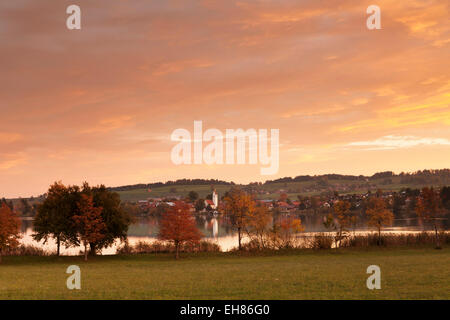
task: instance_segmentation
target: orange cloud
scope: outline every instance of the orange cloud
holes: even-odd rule
[[[348,0],[264,1],[113,1],[106,6],[99,6],[97,1],[82,3],[82,31],[65,30],[66,2],[21,0],[0,2],[0,61],[4,61],[0,83],[2,119],[0,130],[0,146],[5,154],[0,154],[0,197],[42,193],[52,181],[61,179],[69,183],[79,183],[83,180],[111,185],[195,177],[222,178],[239,182],[263,180],[257,167],[211,166],[176,167],[170,161],[170,133],[177,128],[192,128],[193,120],[202,120],[206,127],[220,129],[251,128],[280,129],[280,176],[333,172],[369,174],[377,170],[411,170],[448,166],[449,145],[419,143],[410,148],[385,149],[392,137],[414,137],[450,140],[450,84],[448,2],[439,0],[421,1],[380,0],[382,30],[369,31],[365,26],[366,8],[373,2]],[[353,142],[382,143],[375,146],[348,146]]]

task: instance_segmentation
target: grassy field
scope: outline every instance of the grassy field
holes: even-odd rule
[[[124,191],[119,191],[120,196],[122,201],[135,201],[144,200],[150,197],[155,198],[177,195],[183,196],[183,197],[187,196],[190,191],[194,191],[198,193],[201,198],[206,198],[206,196],[212,192],[210,185],[178,185],[176,186],[172,186],[154,187],[151,192],[148,192],[148,189],[136,189]],[[215,187],[218,193],[222,195],[232,187],[228,185],[217,185]],[[175,193],[170,192],[172,188],[176,189]]]
[[[436,250],[429,248],[398,248],[362,250],[349,249],[338,252],[330,251],[313,252],[307,251],[262,256],[240,256],[229,253],[186,255],[178,262],[168,255],[105,256],[92,258],[88,263],[77,257],[5,257],[0,269],[0,299],[7,299],[450,299],[450,249]],[[374,264],[381,267],[382,290],[368,290],[366,286],[366,268]],[[81,290],[67,290],[66,285],[66,267],[74,264],[81,267]]]

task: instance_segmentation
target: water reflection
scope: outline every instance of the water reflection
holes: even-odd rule
[[[227,220],[220,216],[218,217],[196,217],[197,226],[204,236],[205,240],[214,242],[221,246],[223,251],[228,251],[237,245],[237,234]],[[152,217],[138,218],[129,228],[128,235],[130,244],[134,244],[140,241],[156,241],[159,230],[159,219]],[[423,225],[419,219],[415,218],[409,218],[407,219],[395,219],[392,227],[383,229],[386,232],[416,232],[426,230],[427,226]],[[23,218],[21,228],[23,234],[22,243],[35,245],[43,248],[49,251],[56,251],[56,244],[50,239],[46,244],[34,241],[32,237],[33,231],[33,223],[32,218]],[[326,230],[323,225],[323,217],[319,216],[300,216],[305,229],[305,234],[310,235],[316,232],[325,232]],[[350,230],[358,233],[369,231],[364,220],[360,219],[357,225]],[[78,254],[82,251],[82,247],[72,248],[64,248],[60,251],[65,255],[69,255]],[[121,244],[117,243],[111,247],[103,250],[101,254],[115,254],[117,247]],[[444,221],[444,228],[448,230],[448,221]]]

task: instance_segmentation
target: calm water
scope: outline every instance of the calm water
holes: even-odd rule
[[[223,218],[196,218],[197,225],[204,235],[204,239],[216,243],[221,247],[223,251],[227,251],[237,246],[238,242],[237,234]],[[128,234],[130,245],[140,241],[155,241],[158,233],[158,218],[140,218],[135,223],[130,226]],[[50,251],[56,251],[56,243],[50,239],[48,243],[37,242],[32,239],[33,229],[32,222],[32,218],[22,218],[22,231],[23,237],[21,242],[25,244],[30,244],[38,246]],[[410,219],[396,219],[392,227],[383,229],[387,232],[418,232],[427,229],[415,218]],[[311,235],[317,232],[322,232],[326,231],[323,226],[321,217],[301,217],[305,230],[305,235]],[[61,253],[65,255],[70,255],[79,254],[82,249],[81,247],[73,248],[67,248],[61,247]],[[369,231],[362,221],[359,225],[356,226],[355,231],[359,233],[365,233]],[[102,254],[115,254],[119,243],[102,251]]]

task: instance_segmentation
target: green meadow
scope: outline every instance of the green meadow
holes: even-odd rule
[[[450,299],[450,248],[439,250],[429,248],[372,248],[367,250],[359,249],[348,249],[316,251],[304,250],[252,255],[248,254],[226,253],[183,254],[177,262],[172,255],[164,254],[103,256],[92,257],[87,263],[80,257],[5,257],[0,267],[0,299]],[[66,286],[66,268],[70,265],[78,265],[81,269],[81,290],[68,290]],[[381,269],[381,290],[369,290],[366,286],[368,265],[378,265]]]

